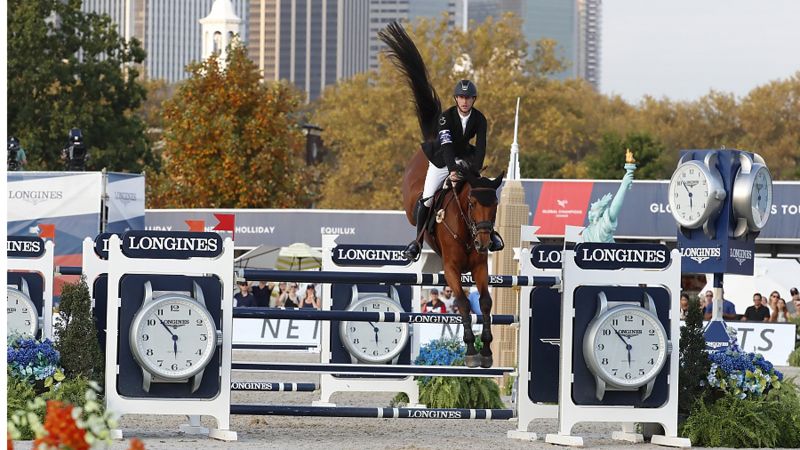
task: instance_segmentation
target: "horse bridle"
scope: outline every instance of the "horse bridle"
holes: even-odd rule
[[[494,221],[484,221],[476,222],[473,218],[473,207],[471,202],[468,202],[468,214],[465,215],[460,203],[457,198],[457,194],[454,189],[453,193],[461,216],[470,232],[472,239],[472,246],[477,252],[479,246],[478,235],[480,231],[492,232],[494,228]],[[495,191],[495,189],[489,188],[477,188],[471,187],[469,196],[472,196],[472,191]],[[465,244],[468,250],[470,249],[469,244]]]

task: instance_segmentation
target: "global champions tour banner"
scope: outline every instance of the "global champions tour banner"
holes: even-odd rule
[[[252,248],[264,245],[279,247],[301,241],[313,247],[321,247],[321,236],[326,233],[347,236],[347,241],[365,244],[404,245],[413,237],[414,231],[402,211],[295,210],[263,209],[232,210],[189,209],[146,210],[146,228],[153,230],[189,230],[188,221],[202,221],[206,224],[216,223],[213,213],[235,213],[235,244],[237,248]],[[615,181],[568,180],[523,180],[526,202],[530,206],[532,214],[531,224],[540,227],[537,234],[543,237],[562,237],[565,225],[587,226],[589,204],[608,193],[616,193],[620,183]],[[675,241],[676,227],[667,203],[668,180],[660,181],[635,181],[632,189],[626,194],[624,210],[620,214],[616,237],[622,239],[659,240]],[[797,242],[800,238],[800,182],[775,182],[773,215],[758,238],[758,242]],[[212,227],[207,225],[205,231],[211,231]]]

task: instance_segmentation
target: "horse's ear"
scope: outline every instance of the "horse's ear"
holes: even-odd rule
[[[502,183],[504,176],[504,172],[502,172],[492,181],[492,185],[494,189],[498,189]]]
[[[471,185],[478,179],[470,170],[466,170],[461,172],[462,175],[465,181]]]

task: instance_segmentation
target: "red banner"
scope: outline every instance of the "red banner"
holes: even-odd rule
[[[232,239],[234,239],[235,223],[235,214],[219,214],[215,213],[214,216],[219,222],[213,229],[215,231],[230,231],[232,234]]]
[[[563,235],[565,225],[583,226],[585,221],[593,186],[591,182],[544,181],[542,186],[532,224],[540,227],[538,235]]]

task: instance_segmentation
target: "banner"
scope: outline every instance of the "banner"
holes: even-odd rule
[[[108,173],[106,189],[107,199],[107,219],[106,232],[121,233],[131,230],[143,230],[145,225],[145,175],[116,173]]]
[[[320,321],[285,319],[250,319],[234,318],[233,323],[233,345],[286,345],[316,347],[320,345]]]

